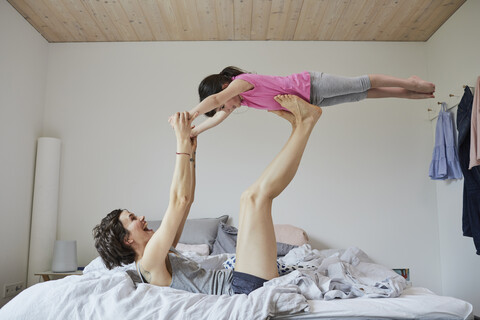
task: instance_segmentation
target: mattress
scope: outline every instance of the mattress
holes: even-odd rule
[[[352,299],[343,299],[327,301],[321,300],[309,300],[310,311],[295,315],[277,316],[272,319],[278,320],[283,319],[287,320],[312,319],[350,319],[348,320],[358,319],[446,319],[452,320],[457,319],[463,319],[474,320],[472,305],[465,301],[451,297],[437,295],[425,288],[419,287],[411,287],[404,290],[401,296],[396,298],[364,299],[360,298]]]

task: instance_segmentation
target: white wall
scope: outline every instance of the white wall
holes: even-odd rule
[[[36,145],[36,140],[41,134],[42,130],[48,48],[47,43],[37,31],[27,23],[23,17],[9,4],[5,0],[0,0],[0,165],[0,220],[0,244],[0,307],[9,300],[3,298],[4,285],[26,280],[33,182]]]
[[[446,101],[449,107],[453,106],[460,101],[461,97],[449,97],[449,93],[461,96],[463,95],[463,85],[475,86],[477,77],[480,76],[480,61],[479,57],[480,47],[478,32],[480,25],[478,14],[480,10],[480,1],[469,0],[443,25],[427,43],[428,57],[428,72],[430,77],[437,85],[437,101]],[[480,278],[477,273],[480,268],[480,257],[475,254],[475,249],[472,238],[462,236],[463,181],[444,181],[436,182],[440,238],[443,294],[461,298],[473,303],[476,315],[480,315]],[[457,108],[453,108],[452,113],[456,115]],[[434,126],[437,121],[433,121]]]
[[[77,239],[80,264],[86,264],[96,256],[90,231],[111,209],[123,207],[153,219],[161,218],[166,207],[173,166],[175,147],[174,135],[166,120],[175,111],[189,109],[197,102],[197,85],[203,77],[232,64],[260,73],[284,75],[305,70],[316,70],[345,75],[384,73],[404,77],[416,74],[426,78],[425,43],[302,42],[153,42],[149,43],[108,43],[50,44],[45,117],[45,134],[60,137],[63,141],[58,234],[60,239]],[[274,204],[274,215],[276,223],[292,223],[305,229],[317,248],[359,246],[376,260],[389,266],[411,268],[413,283],[441,293],[438,223],[436,209],[435,186],[427,177],[432,145],[431,124],[427,117],[427,101],[385,99],[327,108],[315,130],[296,178]],[[230,214],[236,225],[240,193],[253,182],[281,147],[289,135],[288,124],[271,114],[251,109],[233,115],[227,122],[199,137],[197,196],[190,217],[209,217]]]

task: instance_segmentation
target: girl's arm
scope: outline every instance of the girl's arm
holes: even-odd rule
[[[194,128],[192,130],[192,136],[197,136],[201,133],[219,124],[229,116],[233,110],[232,108],[231,110],[227,111],[223,110],[219,111],[212,117],[205,120],[200,124]]]
[[[212,95],[206,98],[190,111],[188,112],[192,115],[198,112],[200,115],[222,106],[230,99],[240,94],[253,88],[254,86],[250,83],[244,80],[237,79],[232,81],[229,85],[220,92]]]
[[[190,160],[192,152],[192,146],[190,138],[191,130],[191,123],[197,115],[190,118],[188,112],[182,113],[178,113],[173,116],[172,125],[174,128],[177,140],[176,159],[175,167],[170,192],[169,204],[159,229],[154,234],[145,247],[144,253],[141,259],[141,266],[143,270],[155,275],[154,284],[161,285],[170,285],[169,273],[166,266],[166,258],[170,248],[173,244],[179,231],[183,226],[185,218],[188,214],[191,205],[192,197],[192,174]]]

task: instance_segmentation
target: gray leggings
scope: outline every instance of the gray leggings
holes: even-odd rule
[[[322,72],[309,72],[311,78],[310,103],[319,106],[329,106],[343,103],[360,101],[367,97],[367,90],[371,88],[371,84],[368,75],[365,75],[357,77],[345,77],[327,74]]]

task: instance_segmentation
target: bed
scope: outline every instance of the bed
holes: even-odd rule
[[[268,282],[261,288],[248,295],[214,296],[193,293],[141,283],[133,264],[107,270],[99,256],[86,265],[83,276],[71,276],[52,281],[42,282],[26,289],[0,309],[0,319],[196,319],[401,319],[473,319],[472,306],[467,302],[451,297],[439,296],[424,288],[416,287],[406,287],[405,279],[386,267],[376,264],[359,248],[315,250],[308,243],[308,238],[303,230],[289,225],[275,225],[280,265],[292,267],[294,271],[281,269],[286,275]],[[228,215],[217,218],[191,219],[187,221],[178,249],[206,268],[225,268],[232,261],[236,237],[236,228],[227,224]],[[156,228],[161,222],[149,222],[150,227]]]

